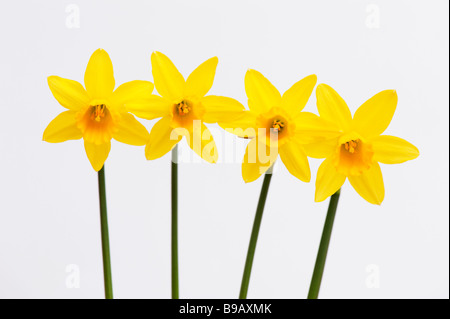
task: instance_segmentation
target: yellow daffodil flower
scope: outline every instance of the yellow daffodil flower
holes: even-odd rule
[[[317,158],[326,158],[319,168],[317,175],[315,200],[321,202],[339,190],[347,178],[359,195],[372,204],[381,204],[385,196],[385,192],[382,174],[379,163],[390,164],[400,163],[417,158],[420,153],[415,146],[400,138],[381,134],[386,130],[394,114],[398,100],[396,90],[386,90],[377,94],[364,103],[355,113],[353,118],[347,105],[334,89],[327,85],[321,83],[316,89],[318,110],[322,119],[329,121],[330,129],[334,128],[339,134],[335,137],[322,142],[308,145],[306,149],[309,156]]]
[[[103,166],[109,154],[112,138],[123,143],[140,146],[145,145],[148,140],[149,134],[145,127],[136,120],[132,114],[128,113],[126,106],[129,102],[133,107],[138,107],[151,93],[153,89],[153,83],[145,81],[132,81],[119,86],[114,92],[115,82],[112,63],[106,51],[99,49],[92,54],[87,67],[84,79],[86,89],[78,82],[56,76],[49,76],[48,81],[51,92],[58,102],[68,110],[58,115],[46,128],[43,135],[43,140],[52,143],[56,143],[83,138],[87,156],[94,170],[99,171]]]
[[[307,157],[302,146],[325,137],[335,136],[335,132],[329,132],[327,124],[314,114],[306,112],[301,112],[305,106],[317,82],[317,75],[311,75],[297,82],[281,96],[278,90],[260,73],[254,70],[248,70],[245,77],[245,88],[248,99],[249,110],[241,112],[241,116],[230,122],[222,119],[219,123],[223,129],[239,136],[252,139],[247,147],[242,166],[242,175],[245,182],[251,182],[256,180],[269,169],[280,155],[282,161],[291,174],[305,182],[309,182],[311,177],[310,169]]]
[[[209,59],[196,68],[185,81],[182,75],[168,57],[159,52],[154,52],[151,57],[153,77],[156,89],[161,96],[153,95],[147,100],[145,105],[128,105],[128,109],[139,117],[150,120],[157,118],[162,118],[153,127],[145,150],[146,158],[150,160],[159,158],[171,150],[184,136],[192,150],[205,160],[211,163],[216,163],[218,156],[216,146],[211,133],[204,123],[214,123],[221,119],[230,120],[236,117],[245,108],[237,100],[220,96],[205,96],[212,86],[218,61],[217,57]]]

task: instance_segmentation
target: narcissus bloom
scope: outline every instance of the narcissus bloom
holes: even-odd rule
[[[134,107],[133,112],[138,117],[150,120],[162,117],[154,126],[151,131],[149,140],[145,150],[146,158],[150,160],[156,159],[164,155],[172,149],[184,136],[192,150],[208,162],[213,163],[217,161],[218,156],[215,143],[209,130],[204,123],[214,123],[221,119],[230,120],[236,117],[244,108],[237,100],[220,96],[205,96],[212,86],[218,61],[217,56],[204,62],[192,72],[186,81],[168,57],[159,52],[154,52],[151,57],[153,77],[156,89],[161,96],[153,95],[146,101],[147,103],[138,109]]]
[[[303,181],[309,182],[311,175],[308,160],[302,145],[327,137],[329,133],[327,123],[314,114],[306,112],[301,112],[305,106],[315,86],[317,79],[316,75],[311,75],[297,82],[281,96],[278,90],[260,73],[254,70],[248,70],[245,77],[245,88],[248,99],[249,110],[242,112],[240,117],[230,122],[223,120],[218,123],[226,130],[243,138],[251,138],[246,151],[242,165],[242,175],[245,182],[252,182],[265,173],[280,155],[282,161],[291,174]]]
[[[127,108],[128,104],[132,108],[138,108],[144,99],[151,95],[153,83],[145,81],[132,81],[119,86],[114,92],[115,82],[112,63],[106,51],[99,49],[92,54],[85,73],[84,81],[86,89],[78,82],[55,76],[49,76],[48,83],[51,91],[58,102],[68,110],[58,115],[47,127],[43,135],[43,140],[52,143],[56,143],[83,138],[87,156],[94,170],[99,171],[103,166],[109,154],[112,138],[123,143],[140,146],[145,145],[149,136],[148,132],[144,126],[137,121]]]
[[[317,158],[326,158],[319,168],[317,175],[315,201],[322,201],[332,195],[341,187],[347,178],[359,195],[372,204],[381,204],[385,196],[385,192],[382,174],[379,163],[390,164],[400,163],[417,158],[420,153],[415,146],[400,138],[387,135],[381,135],[387,128],[394,114],[398,100],[396,90],[386,90],[377,94],[364,103],[355,113],[353,118],[347,105],[334,89],[327,85],[321,83],[316,89],[318,110],[321,118],[329,122],[330,129],[334,128],[338,135],[320,143],[311,144],[306,147],[309,156]]]

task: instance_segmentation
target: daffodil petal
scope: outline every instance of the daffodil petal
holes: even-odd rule
[[[104,143],[99,145],[85,141],[84,144],[86,153],[89,160],[91,164],[95,171],[100,171],[104,164],[109,154],[111,146],[111,142]]]
[[[417,158],[419,155],[419,150],[412,144],[403,139],[394,136],[382,135],[371,140],[372,145],[374,153],[374,160],[386,164],[396,164],[400,163]]]
[[[325,84],[319,84],[316,90],[317,101],[317,105],[320,116],[329,121],[336,124],[340,129],[344,130],[349,130],[351,126],[352,116],[350,111],[346,103],[333,88]]]
[[[288,142],[283,145],[279,150],[280,157],[282,161],[285,165],[288,170],[291,174],[299,179],[304,182],[309,182],[311,178],[311,173],[309,163],[306,155],[301,145],[297,143],[293,142]]]
[[[348,178],[351,184],[358,194],[370,203],[380,205],[384,199],[385,193],[384,184],[381,170],[379,164],[376,162],[374,162],[371,168],[363,173],[362,175],[354,176],[349,176]]]
[[[152,72],[155,86],[160,95],[169,99],[174,100],[180,99],[183,95],[184,90],[185,86],[185,81],[183,77],[169,58],[163,54],[159,52],[153,52],[151,56],[152,68]]]
[[[113,93],[111,100],[116,106],[123,106],[129,103],[132,103],[137,101],[141,101],[147,99],[151,96],[154,87],[153,83],[148,81],[136,80],[134,81],[126,82],[118,87]]]
[[[201,102],[205,110],[205,114],[203,116],[203,121],[207,123],[215,123],[220,121],[225,122],[229,122],[234,120],[240,117],[245,109],[241,103],[234,99],[226,97],[221,96],[217,96],[209,95],[211,96],[206,96],[201,99]]]
[[[117,108],[124,107],[125,110],[141,118],[151,120],[159,117],[163,117],[169,114],[171,105],[170,101],[159,96],[151,94],[154,86],[151,82],[138,80],[136,81],[132,81],[121,85],[113,94],[111,99]]]
[[[115,82],[113,70],[113,66],[110,58],[107,52],[102,49],[98,49],[91,56],[86,69],[85,74],[84,80],[86,89],[88,93],[92,99],[103,99],[109,97],[112,93],[115,86]]]
[[[142,119],[152,120],[156,118],[164,117],[169,115],[173,104],[167,99],[156,95],[152,95],[146,98],[138,100],[138,99],[131,101],[126,104],[126,110],[131,113]]]
[[[145,149],[145,155],[148,160],[153,160],[161,157],[173,149],[174,146],[182,139],[183,135],[178,133],[176,129],[173,129],[171,125],[172,119],[170,116],[166,116],[157,122],[153,127],[150,133],[149,139]]]
[[[64,107],[71,110],[77,111],[89,104],[89,96],[81,84],[78,82],[56,76],[49,76],[48,79],[48,84],[51,91],[56,100]]]
[[[218,57],[214,57],[204,62],[193,71],[189,76],[186,81],[185,95],[190,96],[194,96],[199,98],[205,96],[212,87],[218,62]]]
[[[319,202],[323,201],[332,195],[341,188],[345,181],[346,176],[338,172],[334,166],[331,159],[327,157],[320,166],[317,173],[316,184],[315,201]]]
[[[246,183],[252,182],[256,180],[263,174],[273,165],[276,160],[278,156],[278,151],[276,148],[272,148],[258,141],[256,137],[249,142],[246,151],[242,164],[242,177]]]
[[[285,109],[288,113],[294,116],[301,112],[306,105],[317,82],[317,75],[311,75],[304,78],[296,83],[288,90],[283,94],[281,102],[281,107]]]
[[[194,125],[192,130],[190,131],[189,138],[188,142],[191,149],[201,157],[201,158],[210,163],[216,163],[218,159],[218,151],[215,142],[211,133],[207,127],[202,123],[199,125]]]
[[[258,116],[255,112],[249,111],[242,111],[240,115],[235,118],[234,120],[226,122],[219,121],[219,125],[228,132],[243,138],[251,138],[255,137],[257,133],[256,122]]]
[[[149,134],[146,128],[138,121],[134,117],[134,116],[128,113],[122,113],[121,118],[117,126],[118,130],[114,133],[113,138],[120,142],[131,145],[141,146],[146,144],[149,138]]]
[[[82,138],[82,132],[78,129],[75,117],[77,112],[71,111],[66,111],[61,113],[55,118],[51,121],[45,130],[43,136],[43,140],[47,142],[53,143],[57,143],[62,142],[69,140],[76,140]]]
[[[300,143],[304,144],[322,141],[328,139],[338,137],[341,133],[340,129],[333,123],[322,118],[312,113],[306,112],[300,112],[295,119],[295,139]]]
[[[318,159],[327,158],[329,157],[335,152],[338,145],[338,138],[334,138],[332,139],[328,139],[321,141],[316,142],[307,144],[304,144],[303,147],[307,156]]]
[[[247,94],[248,100],[249,109],[258,113],[263,113],[269,111],[270,108],[275,107],[280,105],[281,101],[281,96],[278,90],[259,72],[255,70],[248,70],[245,76],[245,89]]]
[[[384,132],[389,125],[395,112],[398,100],[397,94],[395,90],[386,90],[377,94],[368,100],[362,105],[358,109],[355,113],[353,120],[353,129],[367,138],[378,136]]]

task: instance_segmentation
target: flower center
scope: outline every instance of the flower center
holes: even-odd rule
[[[357,145],[358,147],[358,141],[360,140],[352,140],[343,144],[345,149],[346,150],[350,153],[354,154],[353,153],[355,152]]]
[[[337,170],[347,176],[358,175],[369,169],[372,165],[373,152],[371,144],[365,142],[358,138],[352,137],[351,139],[347,139],[341,142],[340,143],[337,151],[335,165]]]
[[[178,113],[178,115],[182,116],[186,116],[190,111],[191,113],[191,108],[192,108],[189,102],[185,101],[181,101],[180,103],[176,104],[176,108]]]
[[[114,111],[110,109],[104,101],[93,100],[91,104],[77,114],[77,126],[82,131],[84,139],[90,143],[101,144],[110,141],[115,131],[117,131],[117,123],[120,119],[120,116]]]
[[[269,146],[274,147],[280,147],[289,140],[289,139],[295,131],[295,124],[289,114],[283,108],[277,107],[273,107],[265,113],[259,115],[256,120],[257,135],[259,140],[263,143]]]
[[[91,119],[97,122],[100,122],[105,116],[107,111],[106,106],[105,104],[102,104],[98,105],[92,106],[91,111]]]
[[[285,126],[284,122],[282,120],[276,119],[274,120],[273,121],[272,128],[274,132],[280,133],[283,129]]]
[[[171,116],[172,114],[172,121],[171,125],[174,127],[181,127],[185,128],[189,130],[192,129],[193,124],[195,120],[202,120],[205,111],[203,105],[198,100],[189,98],[184,98],[177,101],[172,105]]]

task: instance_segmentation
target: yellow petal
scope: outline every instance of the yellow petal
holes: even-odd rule
[[[149,134],[146,128],[138,121],[134,117],[134,116],[128,113],[122,113],[120,120],[117,126],[118,130],[114,133],[113,138],[120,142],[131,145],[141,146],[146,144],[149,138]]]
[[[152,94],[154,86],[151,82],[147,81],[136,80],[134,81],[126,82],[118,87],[114,92],[111,98],[112,103],[118,107],[122,107],[130,103],[138,103],[144,100],[149,98]]]
[[[166,116],[157,122],[153,127],[150,133],[149,139],[145,149],[145,155],[148,160],[153,160],[161,157],[167,153],[181,140],[183,136],[182,134],[178,134],[177,130],[172,128],[171,123],[172,120],[170,116]]]
[[[138,117],[143,119],[152,120],[156,118],[168,116],[173,105],[168,99],[156,95],[152,95],[144,99],[138,100],[134,100],[126,104],[126,110],[132,113]]]
[[[318,202],[324,201],[327,198],[332,195],[341,188],[345,181],[346,176],[338,172],[334,166],[332,160],[328,157],[320,166],[317,173],[316,184],[315,201]]]
[[[253,138],[250,142],[247,147],[242,164],[242,174],[243,178],[246,183],[252,182],[259,178],[263,174],[274,164],[278,156],[278,150],[275,148],[271,148],[263,143],[259,142],[257,138]]]
[[[290,173],[299,179],[304,182],[309,182],[311,178],[311,174],[308,160],[306,155],[301,145],[297,143],[293,142],[288,142],[283,145],[279,150],[280,157],[283,162]]]
[[[320,116],[329,121],[336,124],[340,129],[345,131],[350,129],[351,125],[352,118],[351,113],[346,103],[333,88],[325,84],[319,84],[316,90],[317,100],[317,105]]]
[[[374,153],[374,159],[375,161],[387,164],[396,164],[400,163],[417,158],[419,155],[419,150],[415,146],[403,139],[393,136],[382,135],[374,138],[371,141]]]
[[[320,117],[312,113],[306,112],[300,112],[295,119],[295,139],[300,143],[304,144],[323,141],[324,140],[338,137],[341,133],[339,129],[335,124]]]
[[[125,110],[141,118],[144,118],[150,120],[160,117],[164,117],[170,113],[171,102],[168,100],[156,95],[153,95],[152,92],[154,87],[152,83],[147,81],[141,81],[137,80],[123,84],[116,89],[111,98],[112,102],[118,107],[125,106]]]
[[[240,115],[235,118],[234,120],[226,122],[219,121],[219,125],[228,132],[244,138],[252,138],[256,136],[257,132],[257,125],[256,123],[258,115],[254,112],[250,111],[242,111]]]
[[[72,80],[66,79],[56,76],[49,76],[48,79],[48,84],[53,95],[58,102],[64,107],[68,109],[76,111],[88,105],[90,100],[89,96],[81,84],[77,82]]]
[[[85,74],[84,80],[86,89],[88,93],[92,99],[103,99],[109,97],[112,93],[114,89],[115,85],[113,70],[113,66],[110,58],[107,52],[102,49],[97,49],[92,55],[89,61],[86,69]]]
[[[389,125],[394,114],[398,100],[397,94],[395,90],[386,90],[377,94],[361,105],[355,113],[353,121],[353,129],[367,138],[378,136],[384,132]]]
[[[67,111],[60,114],[55,118],[51,121],[45,130],[43,136],[43,140],[47,142],[53,143],[57,143],[62,142],[69,140],[76,140],[82,138],[82,132],[78,129],[75,117],[77,112],[71,111]]]
[[[203,63],[199,66],[191,73],[186,81],[186,85],[185,94],[188,96],[194,96],[199,98],[205,96],[212,87],[218,62],[218,57],[213,57]]]
[[[365,171],[362,175],[356,176],[350,176],[348,177],[351,184],[360,196],[370,203],[380,205],[384,199],[385,193],[384,184],[381,170],[379,165],[376,161],[369,170]]]
[[[91,164],[95,171],[100,171],[103,166],[109,154],[111,146],[111,143],[109,142],[97,145],[98,144],[90,143],[85,141],[84,144],[86,153],[89,160]]]
[[[269,111],[273,107],[279,106],[281,102],[281,96],[278,90],[259,72],[255,70],[248,70],[245,76],[245,89],[247,94],[248,100],[249,109],[258,113],[263,113]]]
[[[281,102],[281,106],[292,116],[294,116],[301,112],[306,105],[317,82],[317,75],[311,75],[304,78],[296,83],[288,90],[283,94]]]
[[[329,139],[317,142],[306,144],[303,145],[303,147],[307,156],[318,159],[327,158],[331,156],[335,152],[338,145],[338,138],[332,138],[334,139]]]
[[[155,86],[160,95],[161,95],[172,100],[176,100],[182,98],[185,86],[185,81],[182,75],[168,57],[163,54],[159,52],[153,52],[151,56],[152,68],[152,72]]]
[[[188,141],[190,148],[202,158],[210,163],[216,163],[218,159],[218,151],[211,133],[207,127],[202,123],[198,126],[197,123],[194,123],[193,128],[189,135],[189,139]]]
[[[245,109],[241,103],[234,99],[226,97],[220,96],[215,96],[211,95],[205,97],[200,100],[205,110],[205,114],[203,116],[203,121],[207,123],[225,122],[229,122],[234,120],[240,117]]]

